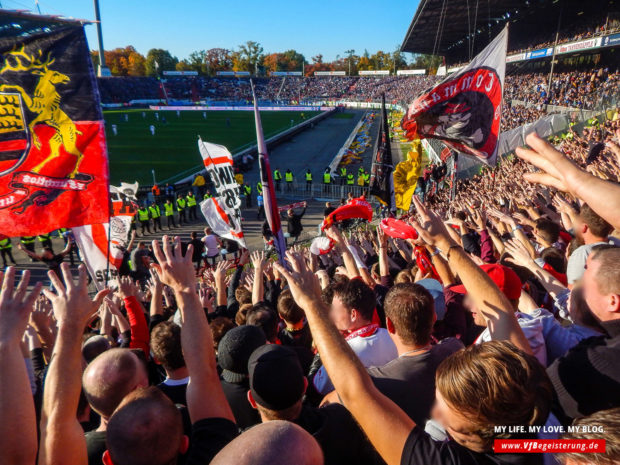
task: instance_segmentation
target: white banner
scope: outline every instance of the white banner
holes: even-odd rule
[[[556,47],[556,54],[560,54],[567,53],[575,51],[582,50],[599,47],[601,45],[602,37],[593,38],[581,41],[563,44]]]
[[[210,226],[217,234],[237,241],[241,247],[246,247],[241,227],[241,187],[236,181],[234,176],[232,155],[224,146],[203,141],[199,138],[198,145],[206,169],[215,187],[217,194],[217,201],[213,202],[208,199],[201,203],[201,210]],[[220,233],[226,228],[226,235]]]
[[[347,72],[343,71],[315,71],[313,76],[345,76]]]
[[[391,71],[387,70],[362,70],[358,73],[360,76],[365,75],[389,75]]]
[[[426,69],[409,69],[407,70],[397,70],[396,74],[399,75],[425,75],[426,73]]]
[[[124,254],[128,246],[132,219],[138,209],[135,201],[139,183],[132,184],[122,183],[120,187],[110,186],[110,196],[113,212],[109,223],[87,225],[71,229],[87,268],[98,290],[102,290],[106,286],[118,286],[118,271],[123,261]]]

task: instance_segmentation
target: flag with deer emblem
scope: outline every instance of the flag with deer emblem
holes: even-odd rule
[[[52,23],[54,27],[32,29],[24,33],[28,23],[23,14],[17,14],[8,21],[14,28],[8,27],[0,38],[0,231],[9,236],[37,235],[63,227],[68,228],[89,224],[107,223],[109,215],[108,168],[103,119],[96,82],[82,23]],[[14,27],[23,21],[24,27]]]

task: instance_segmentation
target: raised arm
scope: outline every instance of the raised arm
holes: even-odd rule
[[[30,293],[26,292],[31,272],[25,270],[16,289],[14,285],[15,268],[9,266],[5,273],[0,270],[0,282],[2,289],[0,296],[0,464],[31,465],[36,462],[37,450],[37,435],[35,409],[25,363],[20,347],[20,343],[28,322],[28,318],[41,289],[41,283],[38,283]]]
[[[436,214],[422,205],[418,198],[414,196],[413,200],[422,223],[412,219],[412,223],[420,235],[428,244],[439,248],[446,257],[451,270],[460,278],[470,297],[478,307],[488,323],[489,330],[494,340],[507,340],[528,353],[531,353],[531,348],[517,321],[515,314],[509,301],[490,278],[469,256],[463,249],[450,238],[442,221]]]
[[[54,313],[58,323],[59,329],[54,349],[45,382],[40,427],[41,432],[39,458],[39,465],[72,464],[84,464],[88,463],[86,444],[83,431],[76,417],[81,388],[82,361],[81,348],[83,330],[91,316],[98,309],[109,290],[100,291],[93,302],[88,295],[86,269],[84,265],[80,265],[78,282],[74,283],[68,264],[63,263],[61,267],[66,287],[55,273],[50,271],[48,275],[56,291],[42,290],[52,303]]]
[[[347,246],[340,230],[334,225],[325,230],[325,232],[335,243],[334,252],[342,256],[345,267],[349,278],[352,279],[356,277],[361,277],[353,256]]]
[[[320,296],[320,286],[316,277],[308,268],[299,254],[288,252],[287,257],[291,267],[290,272],[279,264],[274,265],[287,281],[292,294],[297,304],[304,310],[322,361],[342,401],[361,426],[375,448],[389,465],[399,465],[406,440],[415,424],[397,405],[378,391],[358,358],[328,317],[328,310],[322,302]]]
[[[161,282],[173,289],[182,317],[181,343],[184,357],[190,376],[190,381],[187,387],[187,405],[192,423],[207,418],[224,418],[234,422],[235,420],[221,386],[218,374],[211,330],[196,290],[197,283],[192,258],[193,246],[189,244],[185,256],[182,255],[180,239],[176,236],[173,249],[167,236],[163,236],[163,252],[158,241],[153,241],[153,250],[158,263],[151,265],[158,273]]]
[[[534,133],[530,133],[526,138],[526,142],[531,148],[517,148],[516,153],[520,158],[532,164],[541,170],[540,172],[524,174],[524,179],[531,182],[553,187],[563,192],[568,192],[584,201],[600,216],[611,224],[616,229],[620,229],[620,186],[609,181],[605,181],[582,170],[555,148]]]
[[[265,269],[266,265],[265,256],[264,251],[256,251],[252,253],[251,258],[254,269],[254,277],[252,289],[252,304],[255,305],[260,302],[264,300],[264,282],[263,273]]]

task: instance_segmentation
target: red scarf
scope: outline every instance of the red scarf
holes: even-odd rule
[[[344,337],[348,341],[356,337],[368,337],[374,335],[379,328],[379,324],[372,323],[355,330]]]

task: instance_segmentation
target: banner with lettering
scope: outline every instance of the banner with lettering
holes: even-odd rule
[[[120,187],[110,186],[111,211],[110,222],[101,223],[76,227],[72,229],[76,243],[80,250],[88,270],[96,286],[100,290],[107,286],[117,286],[118,271],[122,263],[130,241],[131,223],[133,218],[137,211],[136,196],[138,188],[138,182],[134,184],[121,183]]]
[[[0,231],[9,236],[35,235],[46,233],[62,227],[68,228],[108,221],[108,167],[103,118],[100,106],[98,90],[82,23],[67,21],[49,28],[33,28],[29,16],[22,13],[13,15],[4,12],[3,23],[13,25],[4,29],[0,41]]]
[[[208,174],[215,187],[217,194],[216,198],[207,199],[200,203],[200,207],[207,222],[216,234],[237,241],[241,247],[246,247],[241,225],[241,186],[235,181],[232,156],[226,147],[203,141],[199,138],[198,147]]]
[[[501,118],[501,106],[504,83],[508,29],[504,28],[502,32],[479,54],[465,67],[446,78],[440,83],[414,100],[410,105],[401,125],[410,140],[417,137],[441,139],[449,147],[467,155],[474,157],[487,164],[495,164],[496,160]]]

